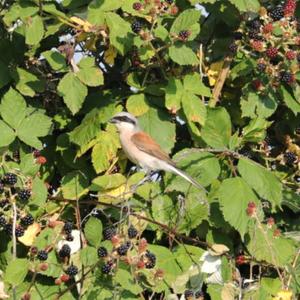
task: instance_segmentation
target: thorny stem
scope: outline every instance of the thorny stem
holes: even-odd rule
[[[12,233],[13,251],[13,260],[16,260],[17,254],[16,234],[15,229],[16,231],[17,210],[14,198],[12,204],[13,210],[13,220]],[[14,285],[12,289],[13,293],[13,299],[16,300],[17,300],[16,289],[16,288]]]

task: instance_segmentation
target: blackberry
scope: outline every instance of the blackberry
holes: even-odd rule
[[[48,253],[44,250],[40,250],[39,252],[38,250],[37,257],[38,259],[42,261],[46,261],[48,257]]]
[[[148,269],[149,269],[154,267],[156,263],[156,256],[154,254],[147,250],[146,254],[145,255],[145,256],[147,260],[145,263],[145,267]]]
[[[9,201],[8,199],[3,199],[5,200],[1,200],[0,203],[0,208],[4,208],[11,203]]]
[[[138,232],[136,228],[132,225],[130,225],[130,227],[128,229],[128,237],[131,239],[135,238],[137,236]]]
[[[284,83],[291,83],[293,80],[293,76],[290,72],[286,71],[282,71],[280,74],[280,81]]]
[[[129,248],[127,244],[124,244],[120,245],[117,249],[117,253],[121,256],[122,256],[126,255]]]
[[[191,32],[187,30],[183,30],[179,32],[178,36],[180,40],[185,41],[187,40],[191,33],[189,33]]]
[[[253,20],[249,21],[246,25],[248,28],[253,29],[257,31],[259,31],[261,26],[262,25],[260,20],[258,19]]]
[[[73,238],[72,234],[67,234],[66,236],[66,240],[70,242],[72,242],[74,240],[74,236]]]
[[[13,227],[11,223],[7,223],[6,225],[5,223],[4,230],[8,235],[12,235],[12,231]]]
[[[32,225],[34,223],[34,219],[32,215],[30,214],[27,215],[22,218],[21,217],[21,221],[22,225],[27,226]]]
[[[273,47],[271,47],[266,50],[266,55],[270,58],[274,58],[276,57],[278,53],[278,49]]]
[[[20,190],[18,193],[18,196],[20,200],[25,201],[26,201],[30,198],[31,194],[31,191],[27,189],[22,189],[24,190]]]
[[[65,233],[70,234],[72,231],[73,227],[73,223],[68,221],[69,222],[65,222],[63,229]]]
[[[242,40],[243,36],[243,34],[241,32],[237,31],[233,33],[233,36],[235,40]]]
[[[71,250],[70,246],[66,244],[65,243],[59,251],[59,255],[61,258],[68,257],[70,256]]]
[[[264,72],[266,69],[266,64],[262,63],[258,63],[257,66],[257,70],[260,72]]]
[[[142,5],[141,3],[137,2],[133,3],[133,6],[132,6],[134,10],[138,10],[137,11],[141,10],[143,6]]]
[[[184,296],[186,300],[190,300],[193,299],[194,295],[194,292],[191,290],[187,290],[184,292]]]
[[[250,30],[248,33],[248,37],[251,39],[258,40],[262,40],[262,38],[259,33],[260,32],[258,32],[255,30]]]
[[[292,165],[296,162],[297,158],[297,157],[294,153],[290,152],[286,152],[284,155],[284,159],[287,165]]]
[[[229,49],[231,53],[235,54],[237,51],[238,47],[235,43],[231,43],[229,46]]]
[[[165,0],[165,2],[171,5],[172,3],[173,5],[174,0]]]
[[[4,216],[2,214],[0,217],[0,227],[4,227],[6,224],[6,220]]]
[[[3,180],[5,184],[11,185],[15,185],[17,182],[17,175],[12,173],[7,173],[3,175],[5,176],[4,177]]]
[[[298,54],[297,55],[297,61],[300,65],[300,53]]]
[[[101,270],[103,274],[109,274],[111,271],[113,266],[113,262],[111,261],[108,262],[102,266]]]
[[[108,252],[106,248],[104,247],[99,247],[97,251],[98,257],[106,257],[108,256]]]
[[[204,293],[200,290],[196,292],[195,293],[195,298],[196,300],[199,299],[203,298],[204,300]]]
[[[4,191],[4,185],[0,180],[0,193],[1,195]]]
[[[134,33],[138,33],[140,32],[142,28],[142,24],[138,21],[134,21],[131,26],[131,28]]]
[[[269,14],[271,18],[275,21],[277,21],[283,18],[284,16],[284,11],[283,7],[279,5],[280,6],[277,6],[271,10]]]
[[[24,235],[25,230],[24,229],[21,225],[20,225],[16,227],[15,232],[16,237],[20,237]]]
[[[72,265],[68,267],[66,271],[66,274],[72,277],[78,274],[78,268],[76,266]]]
[[[112,227],[111,227],[104,229],[103,234],[104,239],[107,240],[111,240],[112,237],[116,235],[116,229]]]

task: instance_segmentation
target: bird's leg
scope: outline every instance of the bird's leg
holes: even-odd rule
[[[145,177],[136,184],[131,187],[132,191],[134,191],[140,186],[149,181],[151,181],[151,177],[158,172],[156,171],[149,171],[151,172],[147,172]]]

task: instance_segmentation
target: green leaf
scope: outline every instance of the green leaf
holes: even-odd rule
[[[21,284],[25,278],[28,272],[29,265],[29,261],[26,259],[21,259],[17,258],[17,259],[10,261],[5,271],[4,280],[4,281],[9,283],[10,284],[15,286]]]
[[[298,97],[298,101],[294,95],[282,85],[280,85],[279,89],[281,96],[283,100],[287,106],[287,107],[291,109],[294,114],[297,115],[299,112],[300,114],[300,106],[299,99]]]
[[[150,108],[148,104],[146,99],[145,94],[135,94],[137,95],[132,95],[127,99],[126,106],[127,111],[136,116],[140,116],[146,113],[149,109]]]
[[[30,202],[30,205],[33,205],[37,207],[42,207],[45,203],[46,202],[48,193],[47,188],[44,182],[39,177],[35,177],[32,184],[32,194]]]
[[[124,1],[125,0],[95,0],[97,1],[93,1],[89,6],[89,9],[92,9],[97,11],[98,13],[102,11],[109,11],[116,10],[121,7]]]
[[[94,246],[95,247],[99,246],[100,243],[102,239],[102,231],[103,229],[102,224],[100,220],[94,217],[90,217],[87,222],[84,228],[84,230],[85,236],[90,245]]]
[[[198,59],[196,55],[191,48],[190,48],[185,45],[176,43],[176,44],[170,47],[169,50],[169,54],[171,59],[176,63],[180,65],[195,65],[199,63]]]
[[[9,71],[9,70],[6,64],[4,64],[1,60],[0,63],[0,88],[4,87],[5,85],[11,81],[11,77]]]
[[[3,96],[2,101],[0,107],[0,111],[1,115],[5,122],[15,129],[19,126],[20,122],[25,118],[26,112],[26,103],[23,97],[16,91],[12,88],[11,87],[7,93]]]
[[[225,179],[221,184],[218,191],[218,195],[220,206],[224,216],[224,219],[238,231],[243,239],[246,232],[247,232],[249,224],[251,218],[247,215],[246,211],[249,202],[253,202],[258,205],[259,202],[255,194],[249,186],[243,179],[239,177]]]
[[[36,92],[39,93],[43,92],[45,87],[45,82],[44,80],[40,80],[37,76],[31,73],[24,69],[20,68],[16,68],[15,70],[11,72],[11,76],[12,76],[16,83],[16,87],[19,91],[21,93],[26,96],[30,96],[31,97],[35,96]]]
[[[155,108],[150,108],[146,113],[142,115],[139,119],[140,126],[151,136],[155,139],[166,152],[170,152],[174,145],[175,141],[175,124],[170,122],[169,116],[161,110],[153,109]]]
[[[40,165],[36,163],[35,162],[34,155],[33,157],[32,153],[31,153],[24,155],[21,159],[20,168],[23,174],[26,175],[31,176],[35,176],[39,170],[40,169]]]
[[[211,92],[209,88],[204,85],[200,76],[198,73],[193,73],[185,76],[183,80],[184,89],[187,91],[188,91],[197,95],[201,95],[207,97],[211,97]]]
[[[68,70],[68,68],[66,64],[66,58],[60,53],[56,51],[52,51],[50,50],[48,51],[42,52],[41,54],[47,61],[53,70],[57,71],[58,72],[67,72]]]
[[[165,104],[167,109],[172,112],[175,113],[180,109],[181,105],[181,101],[183,94],[184,91],[183,86],[180,80],[173,77],[171,77],[168,82],[168,84],[165,89]]]
[[[191,34],[188,38],[188,40],[192,40],[197,36],[200,31],[200,26],[198,22],[200,21],[201,12],[199,10],[191,9],[186,9],[176,18],[171,27],[170,32],[171,34],[175,34],[178,35],[181,31],[185,30],[189,30]]]
[[[243,129],[243,142],[258,142],[263,141],[266,135],[266,132],[267,128],[272,124],[264,119],[256,118],[252,120],[251,120],[249,124],[245,127]]]
[[[88,186],[89,186],[87,178],[80,172],[78,171],[74,171],[69,173],[62,178],[62,189],[63,197],[67,199],[74,200],[78,199],[82,196],[86,194],[88,191]]]
[[[138,285],[134,279],[134,278],[131,273],[126,270],[122,269],[123,268],[118,268],[114,278],[115,282],[120,284],[122,288],[129,291],[135,295],[136,295],[142,292],[143,289]]]
[[[0,143],[0,147],[8,146],[14,141],[15,137],[15,132],[5,123],[1,120],[0,121],[0,128],[1,136]]]
[[[282,198],[282,185],[278,178],[270,171],[266,169],[260,165],[250,160],[245,158],[240,158],[238,165],[238,170],[241,175],[245,180],[259,195],[261,197],[271,202],[273,206],[273,211],[275,206],[280,206]]]
[[[29,145],[38,149],[42,149],[42,144],[39,140],[38,137],[42,137],[47,135],[49,133],[51,126],[51,119],[47,116],[42,113],[38,112],[32,114],[27,117],[22,121],[17,129],[17,136],[24,142]]]
[[[239,11],[244,12],[252,11],[253,12],[258,12],[260,8],[260,2],[257,0],[253,0],[249,1],[245,0],[230,0],[231,3],[237,7]]]
[[[42,18],[39,16],[37,15],[31,18],[28,18],[26,23],[25,24],[25,40],[26,44],[31,45],[35,45],[39,43],[42,39],[44,34],[44,27]]]
[[[103,85],[104,81],[103,73],[102,72],[99,67],[96,67],[95,64],[94,59],[90,57],[85,57],[87,58],[82,58],[78,65],[79,67],[79,72],[76,73],[77,77],[85,84],[89,86],[95,87],[96,86]]]
[[[124,55],[130,48],[132,44],[133,35],[131,29],[130,24],[127,22],[117,14],[115,13],[106,13],[105,16],[106,22],[109,29],[110,35],[109,33],[110,42],[118,51],[120,54]]]
[[[97,250],[96,248],[87,246],[88,247],[83,248],[80,252],[80,262],[85,266],[91,266],[95,264],[98,261]],[[98,228],[93,228],[96,229]],[[102,231],[102,228],[101,229]]]
[[[86,96],[87,96],[88,91],[86,86],[78,79],[74,73],[67,73],[60,81],[57,88],[59,95],[63,97],[65,103],[72,113],[74,115],[79,111],[82,106]]]
[[[226,109],[222,107],[216,108],[208,108],[206,121],[202,129],[202,137],[205,142],[210,146],[216,148],[227,148],[229,144],[231,135],[231,122],[230,117]]]
[[[164,41],[166,40],[169,34],[168,30],[163,26],[161,25],[159,25],[154,29],[154,33],[155,37],[156,37]]]
[[[90,189],[94,191],[100,191],[112,189],[116,188],[126,183],[126,177],[123,175],[119,173],[115,173],[117,174],[106,174],[108,175],[99,176],[93,179],[91,188]]]

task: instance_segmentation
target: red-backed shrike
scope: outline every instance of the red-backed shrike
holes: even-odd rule
[[[115,115],[110,121],[112,123],[117,127],[122,147],[125,153],[130,160],[144,169],[148,172],[161,170],[170,172],[180,176],[198,188],[203,190],[204,188],[190,176],[181,170],[177,168],[174,162],[170,158],[150,136],[139,128],[138,121],[134,116],[126,112],[122,112]]]

